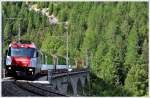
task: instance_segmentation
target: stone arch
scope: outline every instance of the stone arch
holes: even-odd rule
[[[89,82],[87,78],[85,78],[85,85],[89,84]]]
[[[78,96],[83,95],[83,89],[82,84],[80,79],[79,77],[77,84],[77,94],[80,95]]]
[[[90,87],[88,86],[90,86],[88,78],[85,78],[85,82],[84,91],[84,95],[87,96],[91,93],[88,91],[90,91]]]
[[[73,95],[73,88],[70,82],[69,81],[67,88],[67,95],[69,95],[69,96]]]

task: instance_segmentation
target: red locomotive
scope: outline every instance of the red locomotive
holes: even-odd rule
[[[34,43],[30,41],[21,40],[19,41],[13,42],[9,45],[9,49],[6,52],[6,63],[5,61],[6,73],[7,75],[24,76],[29,76],[33,77],[37,74],[40,73],[41,63],[41,57],[37,48]]]

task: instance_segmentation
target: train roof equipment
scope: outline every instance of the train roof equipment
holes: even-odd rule
[[[11,43],[10,43],[9,47],[18,48],[36,48],[35,44],[33,42],[26,40],[22,40],[18,41],[15,41]]]

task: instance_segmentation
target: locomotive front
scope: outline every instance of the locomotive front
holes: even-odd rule
[[[6,73],[9,75],[25,76],[34,76],[38,71],[39,68],[40,70],[40,66],[38,64],[38,52],[34,44],[35,43],[29,43],[31,44],[27,43],[28,44],[24,43],[20,43],[14,42],[16,43],[11,43],[9,46],[9,48],[6,54],[7,55],[6,58]]]

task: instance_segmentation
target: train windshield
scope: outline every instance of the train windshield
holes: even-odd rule
[[[9,48],[8,55],[11,56],[20,56],[27,57],[27,56],[31,58],[36,57],[36,53],[35,48]]]

